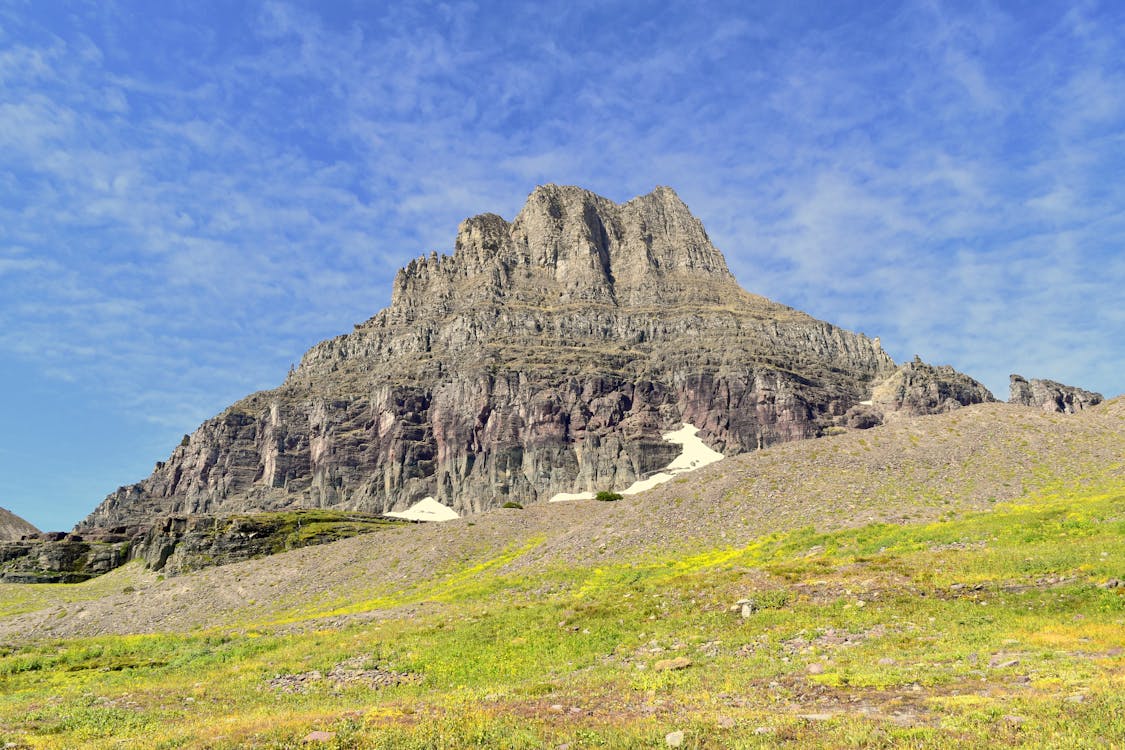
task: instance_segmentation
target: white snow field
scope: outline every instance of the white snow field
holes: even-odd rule
[[[662,435],[663,440],[682,445],[681,454],[659,472],[643,480],[637,481],[620,492],[624,495],[634,495],[664,483],[679,475],[693,471],[723,459],[723,455],[707,446],[698,435],[699,429],[689,423],[684,423],[681,429]],[[591,492],[559,493],[550,498],[548,502],[556,502],[585,499],[592,499],[596,496]]]

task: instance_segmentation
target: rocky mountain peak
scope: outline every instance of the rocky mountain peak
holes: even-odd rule
[[[458,306],[458,299],[476,305],[513,299],[540,306],[585,302],[615,306],[664,305],[687,299],[697,302],[700,294],[713,301],[739,292],[721,252],[712,243],[702,225],[672,189],[660,186],[650,193],[620,205],[580,187],[552,185],[537,186],[512,222],[489,212],[463,221],[459,227],[452,257],[434,255],[411,262],[396,278],[391,309],[406,315],[434,305],[448,311]]]
[[[204,424],[147,479],[114,492],[79,528],[139,528],[164,515],[327,507],[380,513],[402,511],[429,497],[461,515],[501,505],[633,486],[670,464],[679,450],[661,437],[690,423],[709,449],[728,455],[819,435],[848,422],[876,423],[892,412],[929,413],[992,398],[981,386],[951,370],[914,363],[899,371],[877,342],[740,289],[702,225],[672,189],[664,187],[620,204],[578,187],[546,185],[536,188],[513,220],[486,213],[467,219],[459,227],[452,254],[422,256],[404,267],[395,278],[391,305],[349,333],[313,346],[281,387],[248,396]],[[870,416],[848,412],[855,406],[872,407]],[[877,383],[886,385],[870,404]]]

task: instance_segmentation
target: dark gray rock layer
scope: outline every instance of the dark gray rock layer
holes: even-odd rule
[[[74,535],[56,534],[39,534],[13,542],[0,542],[0,583],[77,583],[105,573],[123,564],[129,559],[130,547],[128,542],[115,543],[93,542]]]

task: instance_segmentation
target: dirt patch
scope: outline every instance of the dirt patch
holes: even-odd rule
[[[409,673],[391,671],[377,666],[368,667],[369,657],[357,656],[339,663],[326,673],[316,670],[300,673],[279,675],[268,682],[270,688],[279,692],[290,693],[303,693],[315,686],[324,684],[335,690],[356,686],[379,688],[410,682],[419,682],[422,676]]]

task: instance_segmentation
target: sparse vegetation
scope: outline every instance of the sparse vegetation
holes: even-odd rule
[[[611,491],[599,491],[595,496],[596,501],[611,502],[620,500],[624,497],[622,494]]]
[[[326,748],[663,747],[667,733],[682,730],[689,748],[856,747],[1113,747],[1125,745],[1125,490],[1120,412],[1049,425],[1039,415],[988,407],[958,412],[960,435],[949,436],[946,416],[733,458],[676,485],[615,504],[546,504],[439,526],[412,526],[163,581],[133,564],[79,585],[0,586],[0,745],[43,748],[92,747],[276,748],[300,746],[313,730],[330,733]]]
[[[875,524],[824,534],[808,528],[762,537],[744,548],[705,549],[686,557],[512,574],[510,566],[537,542],[483,562],[472,562],[353,609],[390,612],[408,602],[430,602],[424,610],[345,625],[317,625],[326,612],[303,613],[304,627],[253,621],[224,630],[34,642],[0,648],[0,740],[33,747],[291,747],[315,729],[332,733],[324,746],[365,748],[574,747],[655,747],[669,731],[683,730],[688,748],[853,746],[966,747],[1024,746],[1097,747],[1125,743],[1125,697],[1120,678],[1125,652],[1125,587],[1115,587],[1125,555],[1125,486],[1105,491],[1045,493],[950,521],[912,525]],[[405,676],[381,685],[306,677],[360,661],[362,669]],[[283,675],[306,675],[299,691],[271,689],[271,680]],[[730,606],[745,597],[755,601],[755,612],[745,617]],[[60,597],[81,587],[34,587]]]

